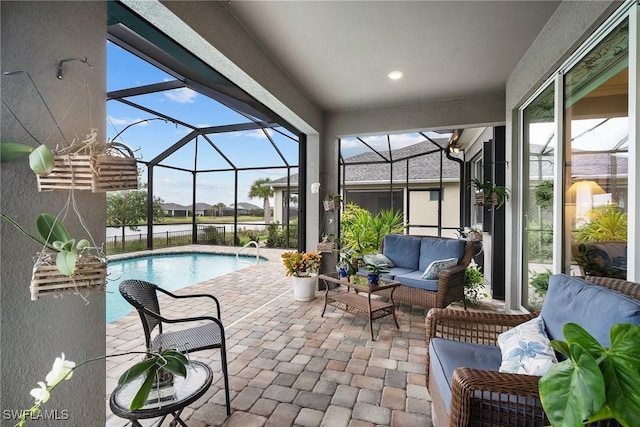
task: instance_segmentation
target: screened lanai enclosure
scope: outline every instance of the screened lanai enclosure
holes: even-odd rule
[[[183,216],[193,243],[204,240],[210,243],[239,243],[239,230],[265,230],[272,216],[270,200],[273,190],[268,182],[278,179],[286,179],[293,174],[304,173],[299,154],[304,151],[305,138],[297,130],[195,56],[121,4],[109,1],[107,77],[107,127],[109,140],[115,137],[136,152],[142,185],[147,191],[147,223],[146,244],[149,249],[154,247],[153,200],[161,199],[169,216]],[[297,192],[287,199],[286,215],[281,216],[270,232],[278,235],[280,246],[294,247],[304,243],[304,215],[298,215],[298,206],[304,206],[304,191]],[[232,224],[202,225],[197,218],[209,216],[206,222],[215,224],[215,216],[233,216]],[[259,212],[264,214],[264,221],[242,222],[243,215]],[[254,191],[256,182],[260,191]]]

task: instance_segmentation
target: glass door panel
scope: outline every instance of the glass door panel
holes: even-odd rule
[[[627,243],[628,177],[628,21],[625,20],[565,75],[564,118],[564,185],[563,272],[574,275],[593,275],[626,279]]]
[[[523,284],[521,304],[528,309],[533,310],[539,309],[545,294],[548,276],[552,270],[553,250],[553,228],[554,159],[557,139],[555,113],[554,88],[552,84],[541,92],[523,111],[523,134],[525,163],[523,167],[523,222],[524,226],[523,241]]]

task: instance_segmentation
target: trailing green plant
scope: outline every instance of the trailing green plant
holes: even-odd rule
[[[541,182],[534,187],[534,194],[537,205],[542,209],[547,210],[552,208],[553,204],[553,194],[554,188],[553,181],[550,180],[546,180]]]
[[[588,222],[578,228],[574,232],[574,238],[577,243],[587,242],[608,241],[627,241],[627,214],[623,211],[613,204],[605,204],[592,209],[588,213]]]
[[[529,284],[533,287],[535,291],[540,297],[544,297],[548,291],[549,279],[552,273],[549,269],[544,269],[546,270],[541,272],[529,271],[529,273],[531,278]]]
[[[481,299],[489,297],[487,293],[482,292],[483,289],[484,279],[480,266],[474,264],[465,268],[465,272],[464,293],[466,302],[472,305],[480,305]]]
[[[479,179],[475,178],[471,180],[470,184],[475,190],[476,194],[482,193],[483,201],[484,205],[489,205],[493,204],[493,198],[494,194],[497,202],[496,209],[497,209],[503,206],[505,202],[509,200],[510,194],[509,190],[503,186],[495,185],[489,182],[483,183]]]
[[[616,324],[610,330],[611,347],[607,349],[585,330],[575,323],[566,323],[562,329],[567,342],[554,340],[550,343],[556,351],[566,355],[567,359],[552,366],[539,382],[540,397],[544,410],[553,426],[571,427],[601,420],[614,419],[626,427],[636,426],[640,417],[640,326],[632,324]]]

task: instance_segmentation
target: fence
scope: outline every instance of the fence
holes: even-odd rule
[[[140,233],[136,235],[126,235],[123,243],[122,236],[112,236],[106,242],[106,253],[132,252],[131,251],[143,250],[147,248],[147,233]],[[170,231],[153,233],[153,244],[154,248],[160,248],[192,244],[193,242],[191,230],[183,230],[181,231]],[[197,244],[226,245],[227,243],[225,227],[205,225],[197,225]]]

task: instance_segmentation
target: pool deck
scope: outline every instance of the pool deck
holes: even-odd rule
[[[243,427],[266,426],[328,426],[333,427],[396,426],[400,427],[431,426],[430,399],[426,386],[425,365],[426,361],[425,310],[401,304],[397,312],[399,331],[390,317],[374,321],[375,341],[371,341],[367,321],[330,307],[322,318],[323,292],[317,292],[314,301],[298,302],[294,300],[292,287],[281,262],[281,250],[260,248],[260,255],[269,259],[259,264],[175,292],[181,294],[204,292],[213,294],[221,301],[222,319],[226,332],[232,415],[226,417],[219,351],[210,350],[193,353],[191,357],[209,364],[214,372],[214,383],[207,393],[183,412],[183,418],[189,426],[238,426]],[[144,349],[144,337],[138,314],[132,313],[106,326],[106,355]],[[108,397],[117,384],[117,378],[141,356],[128,355],[107,360],[107,426],[124,426],[129,422],[113,415],[109,408]],[[162,313],[169,318],[212,314],[205,301],[192,304],[179,301],[170,306],[162,306],[165,297],[160,297]],[[235,254],[238,248],[202,246],[198,245],[162,250],[152,252],[198,251]],[[255,248],[249,248],[244,253],[255,256]]]

